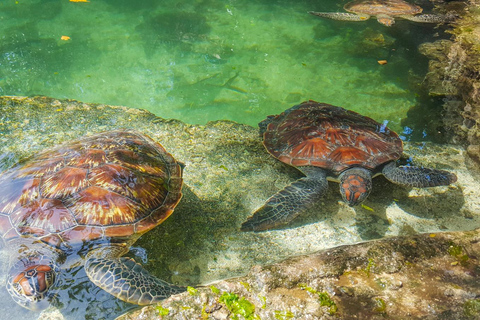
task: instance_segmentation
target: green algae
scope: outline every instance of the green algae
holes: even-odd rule
[[[309,292],[317,296],[319,302],[321,306],[323,306],[328,307],[328,311],[330,315],[334,315],[337,311],[337,306],[335,302],[331,299],[330,295],[326,292],[318,291],[304,284],[299,284],[300,288]]]
[[[212,293],[216,294],[220,294],[220,290],[219,289],[212,285],[211,284],[210,288],[212,292]]]
[[[255,314],[255,305],[243,297],[240,298],[236,293],[225,292],[219,297],[219,301],[225,304],[225,305],[232,314],[231,319],[238,320],[239,315],[243,316],[247,320],[258,320],[261,318]]]
[[[375,263],[373,258],[369,258],[368,261],[367,266],[362,271],[368,276],[366,277],[370,277],[370,274],[372,270],[372,268],[375,268]]]
[[[258,296],[258,297],[262,303],[262,304],[261,308],[264,309],[266,309],[267,305],[267,298],[265,296],[261,296],[262,295]]]
[[[196,295],[198,294],[198,290],[196,288],[189,286],[187,286],[187,292],[191,295]]]
[[[387,313],[386,312],[387,305],[384,299],[380,298],[375,298],[374,301],[376,305],[375,309],[374,310],[379,313],[383,314]]]
[[[448,253],[457,260],[460,264],[465,265],[470,258],[469,258],[468,254],[464,253],[464,251],[463,247],[452,243],[449,247],[448,249]]]
[[[473,299],[475,300],[470,300],[466,301],[463,305],[463,310],[466,317],[473,319],[477,319],[480,315],[480,300],[478,299]]]
[[[163,316],[167,316],[169,313],[169,309],[167,308],[165,308],[160,305],[156,306],[156,309],[158,313],[158,315]]]
[[[285,320],[294,319],[294,315],[295,316],[291,311],[284,311],[276,310],[275,309],[274,314],[275,319],[281,320]]]

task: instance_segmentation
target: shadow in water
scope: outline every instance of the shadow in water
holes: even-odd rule
[[[371,193],[362,205],[354,207],[355,213],[355,225],[362,240],[369,240],[381,238],[385,236],[391,224],[387,216],[387,208],[394,203],[401,209],[407,213],[419,218],[426,219],[439,220],[460,215],[460,210],[463,206],[465,201],[462,190],[458,188],[450,188],[442,193],[431,193],[427,191],[424,195],[421,188],[417,197],[409,194],[412,189],[393,184],[381,176],[373,179],[373,188]],[[348,205],[340,203],[341,197],[338,184],[333,182],[329,182],[329,189],[326,194],[315,206],[299,216],[293,221],[287,225],[275,228],[272,230],[286,230],[330,219],[334,215],[342,208],[339,207]],[[412,226],[405,225],[399,234],[412,234],[417,233]],[[438,227],[447,229],[447,227],[441,225]]]

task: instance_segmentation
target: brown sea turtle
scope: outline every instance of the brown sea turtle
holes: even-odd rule
[[[49,305],[61,269],[83,265],[89,278],[94,284],[120,299],[135,304],[144,305],[159,301],[173,294],[183,291],[183,288],[171,285],[152,276],[132,259],[123,256],[140,236],[163,222],[173,211],[182,196],[182,164],[174,159],[162,146],[146,136],[133,131],[110,131],[82,138],[38,154],[0,175],[0,234],[11,257],[11,268],[8,274],[7,287],[9,293],[17,303],[29,309],[40,310]]]
[[[337,20],[360,21],[368,20],[371,16],[375,16],[378,22],[387,26],[392,26],[395,22],[395,18],[401,18],[417,22],[430,23],[439,23],[444,22],[445,18],[439,15],[429,14],[419,14],[424,10],[420,7],[402,0],[358,0],[346,3],[343,9],[352,13],[332,12],[317,12],[311,11],[308,13],[318,16]]]
[[[431,187],[451,184],[457,179],[454,174],[446,171],[408,166],[397,166],[396,161],[402,155],[403,147],[402,141],[396,133],[372,119],[339,107],[313,101],[307,101],[293,107],[276,116],[270,116],[259,124],[264,146],[270,154],[283,162],[296,167],[306,175],[286,187],[267,200],[265,204],[243,223],[241,229],[245,231],[262,231],[286,224],[325,195],[328,186],[327,180],[340,182],[340,192],[344,201],[351,206],[357,205],[366,199],[372,189],[372,178],[382,174],[391,182],[410,187]]]

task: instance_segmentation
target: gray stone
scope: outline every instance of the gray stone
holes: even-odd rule
[[[347,246],[342,246],[312,254],[288,259],[273,265],[253,267],[247,276],[217,282],[205,287],[199,287],[197,293],[184,293],[165,300],[161,305],[170,314],[160,317],[155,306],[148,306],[120,317],[116,320],[159,319],[230,319],[239,314],[247,314],[246,319],[435,319],[478,319],[480,315],[480,283],[478,279],[480,266],[477,255],[480,249],[480,229],[468,232],[435,233],[378,240]],[[243,305],[253,305],[251,314],[222,301],[224,296],[236,294],[238,301],[244,300]],[[217,303],[215,312],[205,306]],[[223,310],[229,317],[215,316]],[[392,269],[392,263],[398,267]]]

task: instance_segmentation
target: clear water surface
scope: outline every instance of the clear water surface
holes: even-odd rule
[[[420,86],[427,69],[427,61],[417,50],[418,44],[436,39],[441,32],[430,24],[418,24],[399,20],[393,28],[387,28],[372,19],[366,22],[349,22],[325,20],[309,15],[307,11],[341,11],[345,1],[237,1],[233,0],[161,1],[94,0],[84,3],[55,0],[8,1],[0,2],[0,95],[41,95],[146,109],[164,118],[176,118],[191,123],[205,123],[211,120],[225,119],[255,125],[267,115],[276,114],[297,103],[309,99],[341,106],[366,114],[380,121],[387,120],[393,129],[399,130],[405,126],[418,127],[419,134],[425,127],[425,115],[439,106],[438,102],[424,97]],[[421,108],[407,120],[407,111],[416,106]],[[387,60],[389,64],[379,65],[377,60]]]
[[[297,103],[310,99],[345,107],[388,123],[393,129],[419,139],[441,139],[432,115],[441,109],[440,102],[422,92],[422,81],[429,63],[417,50],[418,44],[445,36],[435,25],[398,21],[391,29],[379,24],[374,19],[364,22],[348,22],[325,20],[309,15],[307,11],[341,11],[345,1],[206,0],[185,1],[171,0],[92,0],[83,4],[64,0],[5,0],[0,2],[0,95],[41,95],[146,109],[161,117],[179,119],[189,123],[205,123],[212,120],[227,119],[254,126],[267,115],[276,114]],[[83,268],[69,271],[84,282],[69,292],[71,302],[64,315],[69,319],[111,319],[130,307],[112,299],[108,294],[88,283]],[[37,315],[20,309],[2,291],[2,302],[0,319],[11,319],[11,312],[25,319],[35,319]],[[67,277],[63,285],[76,286]],[[377,60],[388,60],[387,65],[380,65]],[[96,312],[99,304],[103,311],[101,316]],[[85,300],[86,294],[96,299]]]

